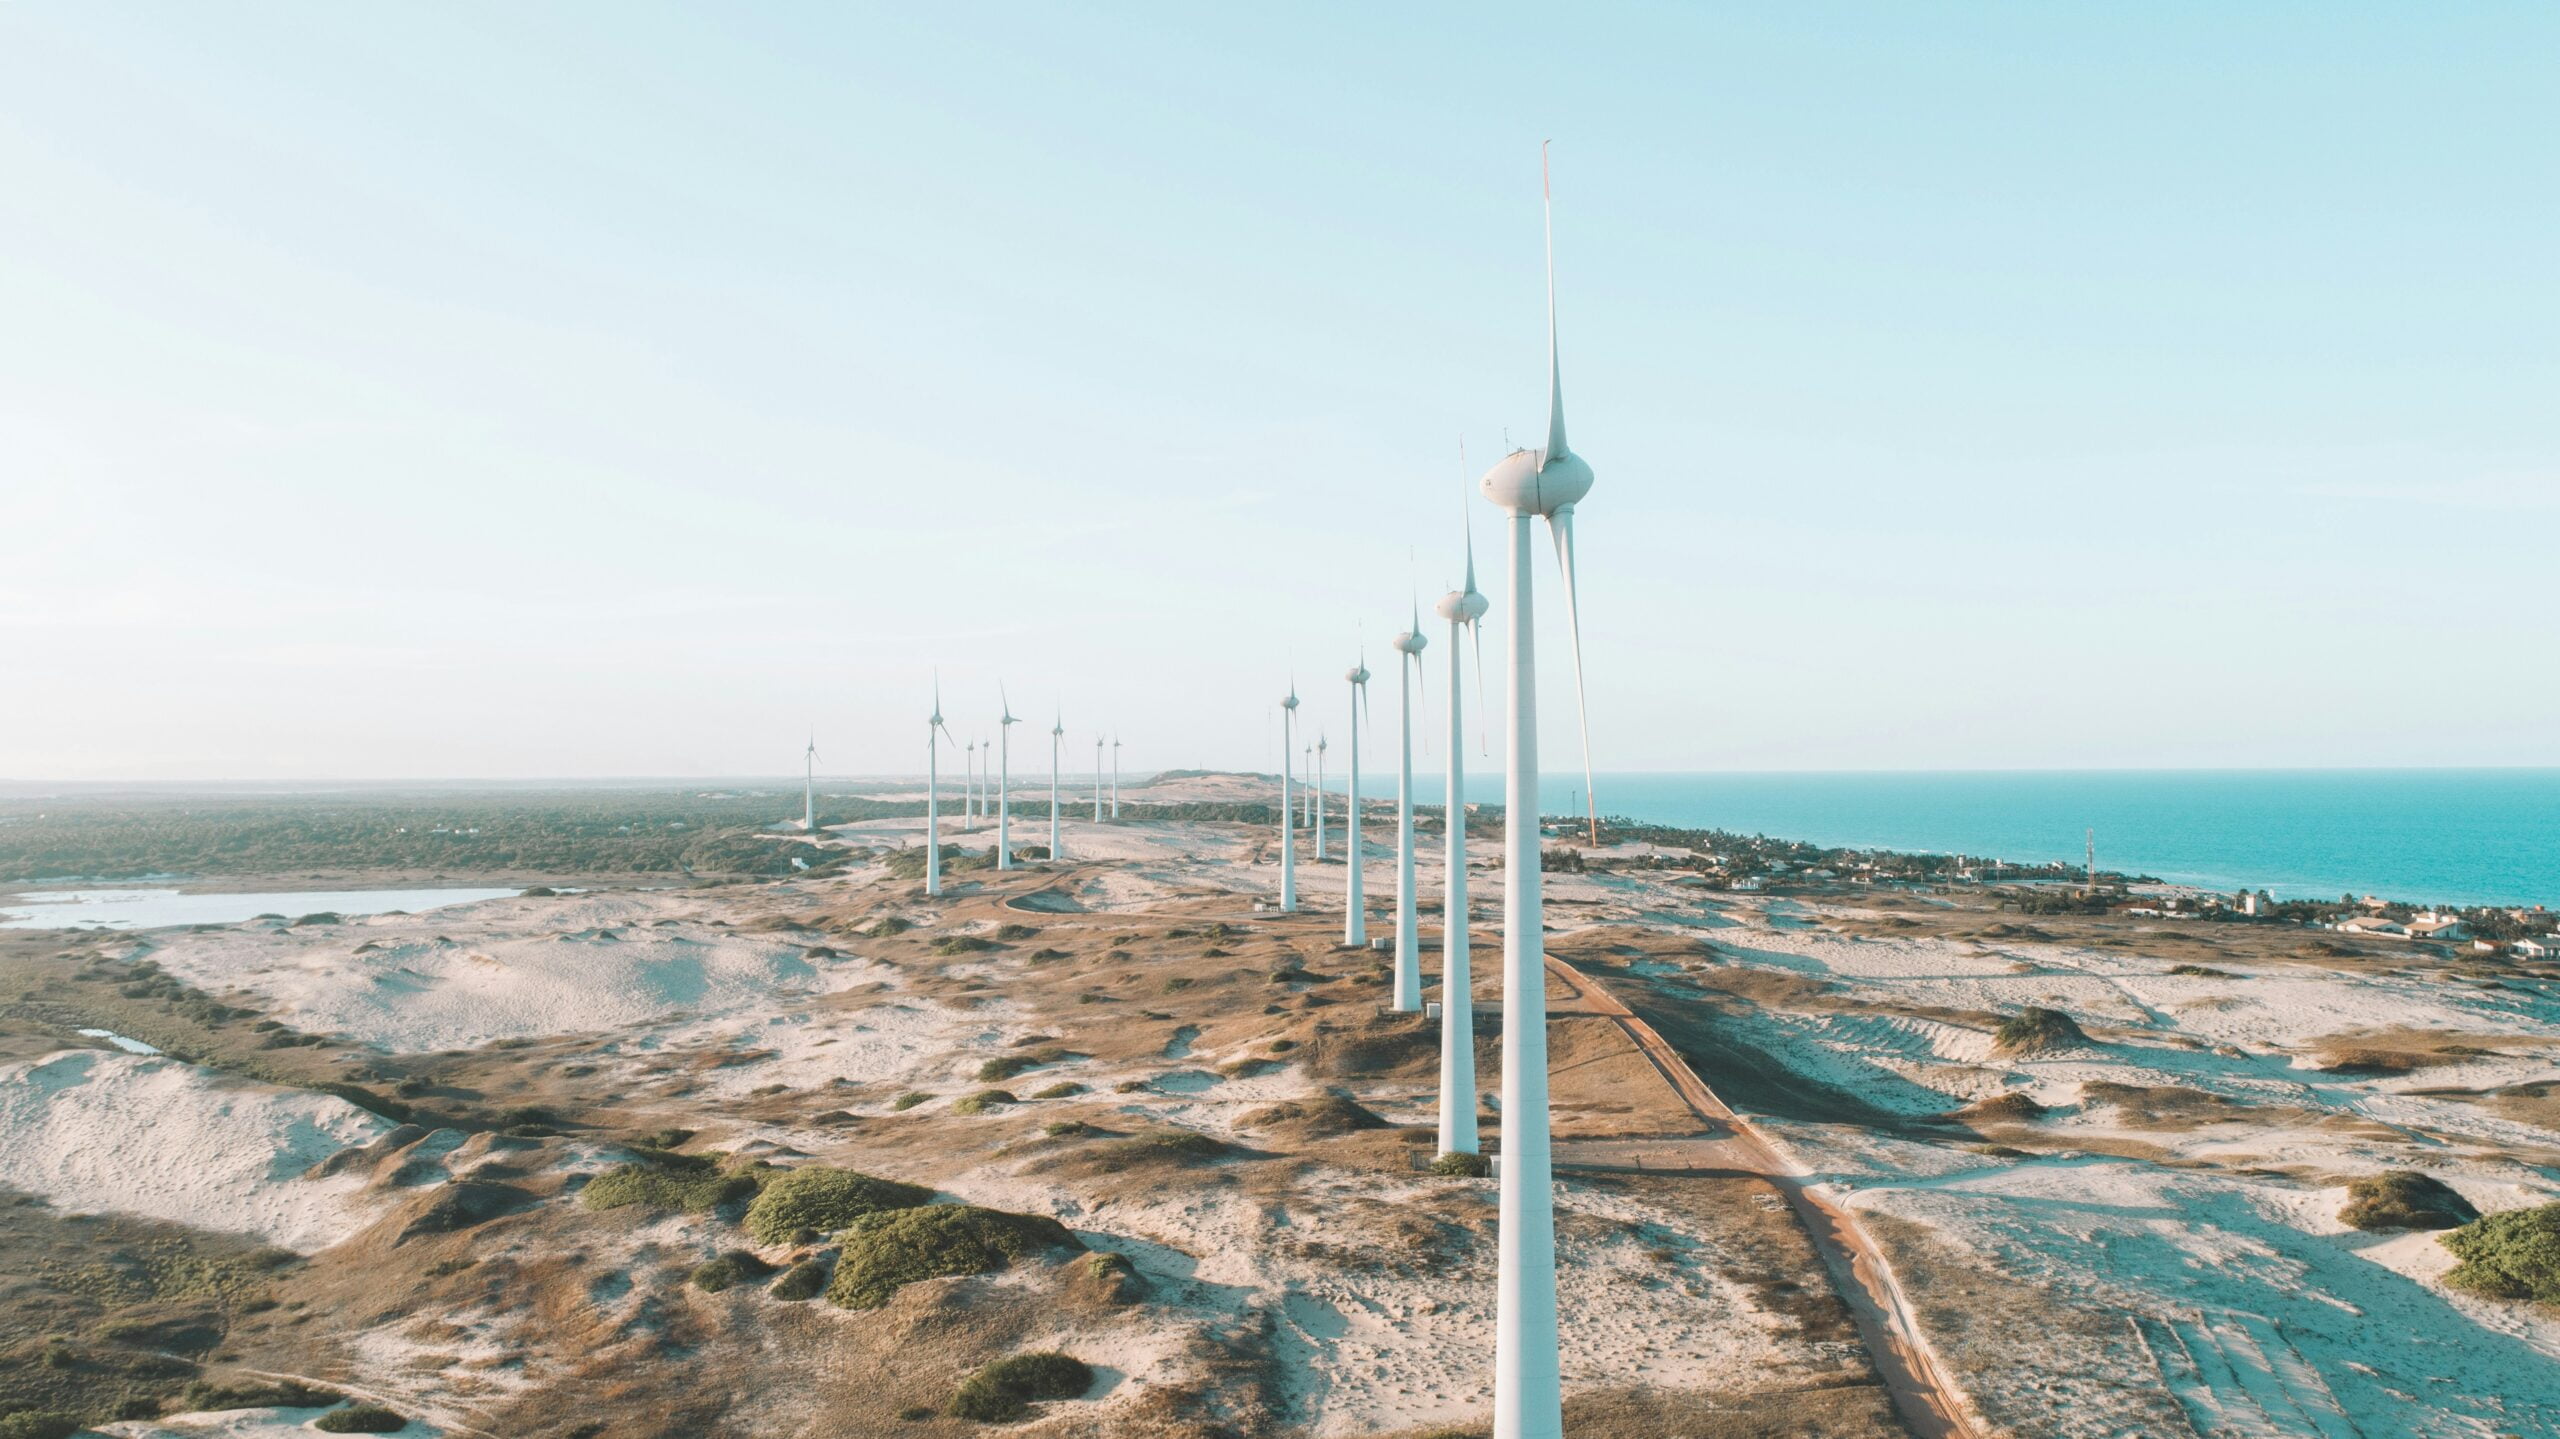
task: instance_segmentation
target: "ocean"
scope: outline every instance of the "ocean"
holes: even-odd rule
[[[2283,899],[2371,893],[2417,903],[2560,905],[2560,769],[2379,770],[1720,773],[1603,773],[1596,783],[1601,813],[1680,827],[1714,828],[1831,845],[1988,856],[2019,862],[2081,861],[2085,832],[2094,829],[2100,867],[2213,889],[2265,888]],[[1582,775],[1548,773],[1540,786],[1542,812],[1581,815]],[[1469,799],[1500,803],[1499,754],[1470,757]],[[1439,758],[1417,756],[1417,803],[1440,803]],[[1393,796],[1395,773],[1363,774],[1364,796]]]

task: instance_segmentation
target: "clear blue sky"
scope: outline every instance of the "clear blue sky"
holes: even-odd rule
[[[496,776],[785,772],[812,725],[830,771],[915,770],[932,667],[964,737],[990,733],[999,675],[1025,715],[1124,732],[1129,766],[1273,763],[1271,704],[1292,674],[1340,740],[1343,670],[1364,642],[1381,679],[1409,596],[1453,579],[1463,473],[1544,424],[1536,144],[1555,138],[1568,400],[1599,485],[1581,511],[1593,709],[1601,768],[2560,764],[2560,8],[2520,5],[1447,7],[6,3],[0,22],[0,777]],[[1573,762],[1561,663],[1549,666],[1549,764]]]

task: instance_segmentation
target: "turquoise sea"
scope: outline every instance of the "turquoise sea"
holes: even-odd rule
[[[1834,845],[1989,856],[2023,862],[2080,861],[2084,832],[2094,828],[2101,867],[2218,889],[2265,888],[2284,898],[2371,893],[2423,903],[2560,905],[2560,769],[2487,770],[1702,773],[1603,773],[1596,780],[1601,812],[1673,826],[1723,829]],[[1542,784],[1541,809],[1550,815],[1581,814],[1582,776],[1550,773]],[[1469,799],[1500,803],[1499,759],[1470,756]],[[1436,756],[1417,784],[1417,802],[1437,804],[1442,791]],[[1363,773],[1364,793],[1393,796],[1391,768],[1376,780]]]

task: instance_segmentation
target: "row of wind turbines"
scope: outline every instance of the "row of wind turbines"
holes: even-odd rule
[[[1595,481],[1591,467],[1568,447],[1557,335],[1551,189],[1542,150],[1550,369],[1550,422],[1544,447],[1513,450],[1483,475],[1478,488],[1505,517],[1511,609],[1506,687],[1502,1011],[1503,1015],[1494,1439],[1562,1439],[1544,966],[1534,606],[1535,521],[1545,519],[1560,569],[1582,731],[1586,795],[1590,794],[1590,745],[1579,630],[1573,516]],[[1463,582],[1434,605],[1448,629],[1447,727],[1438,1149],[1444,1154],[1478,1154],[1468,899],[1460,638],[1463,630],[1475,638],[1481,684],[1481,626],[1491,602],[1476,589],[1471,527]],[[1413,688],[1428,644],[1417,610],[1409,627],[1395,637],[1401,700],[1396,830],[1397,872],[1392,1007],[1401,1012],[1422,1011],[1412,787]],[[1363,660],[1348,671],[1353,720],[1347,797],[1345,946],[1368,947],[1361,840],[1359,733],[1370,673]],[[1283,701],[1279,908],[1298,912],[1293,758],[1300,701],[1293,681]],[[1319,862],[1323,857],[1321,781],[1310,810]],[[1589,812],[1596,840],[1596,798]]]

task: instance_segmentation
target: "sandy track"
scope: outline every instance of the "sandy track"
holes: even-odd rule
[[[1957,1386],[1943,1374],[1886,1259],[1847,1209],[1811,1185],[1803,1171],[1720,1099],[1652,1027],[1570,963],[1549,954],[1547,969],[1574,992],[1575,1000],[1549,1013],[1584,1012],[1614,1020],[1705,1127],[1703,1138],[1643,1146],[1615,1145],[1590,1157],[1611,1169],[1624,1162],[1655,1172],[1746,1173],[1766,1180],[1786,1198],[1823,1260],[1874,1361],[1897,1410],[1918,1439],[1972,1439],[1976,1432]],[[1570,1162],[1571,1145],[1559,1144],[1559,1161]]]

